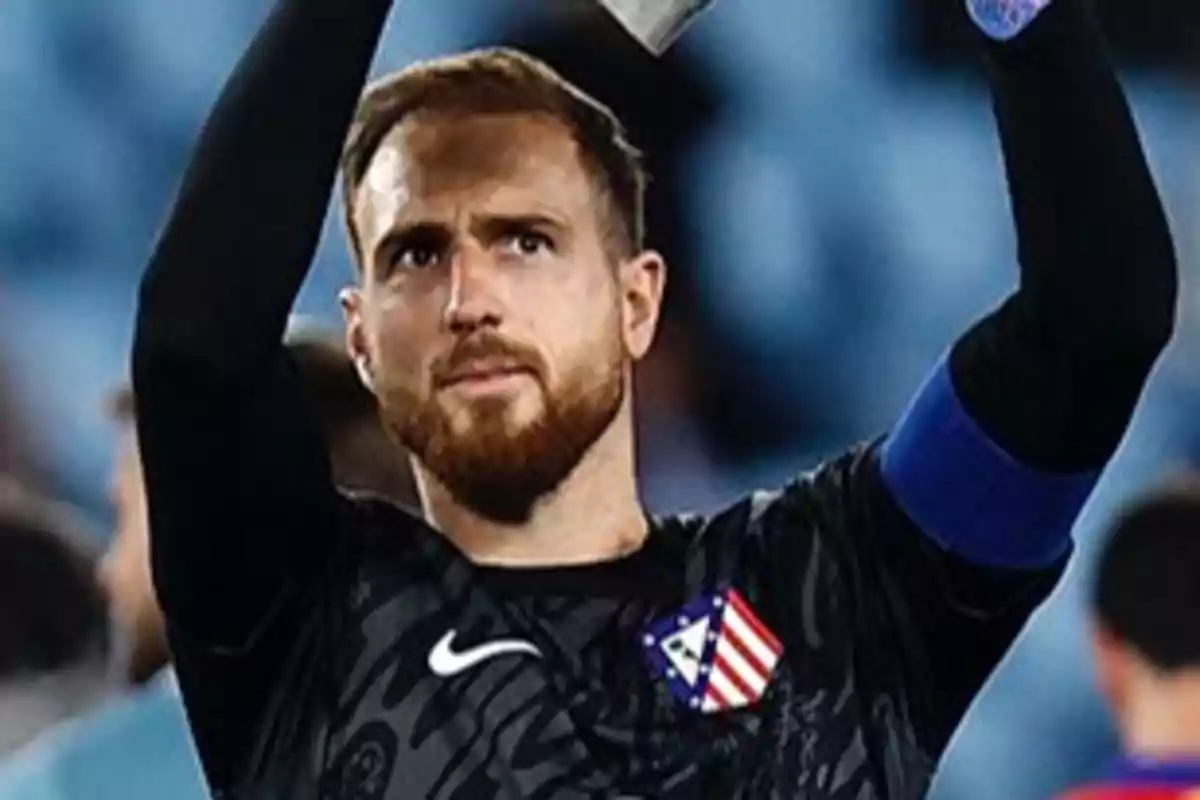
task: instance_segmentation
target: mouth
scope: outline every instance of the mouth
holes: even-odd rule
[[[438,388],[464,390],[474,393],[484,393],[507,390],[516,386],[522,381],[533,377],[533,372],[529,368],[514,364],[477,364],[467,365],[455,371],[441,380]]]

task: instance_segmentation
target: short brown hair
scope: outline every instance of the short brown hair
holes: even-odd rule
[[[509,48],[490,48],[419,63],[384,77],[368,87],[356,111],[342,159],[342,188],[347,228],[355,254],[362,258],[362,246],[355,229],[352,212],[354,197],[383,138],[408,116],[420,111],[476,115],[525,114],[549,116],[565,126],[580,149],[582,160],[607,204],[609,243],[624,256],[642,250],[644,242],[644,197],[647,178],[639,151],[628,142],[624,128],[613,112],[536,58]]]

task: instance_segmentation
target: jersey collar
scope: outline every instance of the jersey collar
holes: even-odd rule
[[[1189,759],[1158,760],[1146,758],[1123,757],[1114,767],[1109,776],[1111,782],[1123,784],[1141,784],[1150,783],[1168,786],[1190,787],[1200,785],[1200,757]]]

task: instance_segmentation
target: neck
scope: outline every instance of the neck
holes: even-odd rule
[[[1137,757],[1155,760],[1200,760],[1200,669],[1190,669],[1166,678],[1160,678],[1142,689],[1137,703],[1133,704],[1125,726],[1125,743],[1128,752]]]
[[[169,659],[162,657],[154,660],[137,664],[131,664],[126,683],[133,687],[141,687],[148,684],[165,669],[169,666]]]
[[[481,517],[456,502],[449,492],[419,464],[415,465],[422,490],[426,518],[475,563],[490,566],[525,567],[577,565],[611,560],[640,548],[649,530],[637,491],[631,411],[628,395],[617,417],[557,490],[538,501],[529,520],[519,525],[505,525]]]
[[[159,625],[149,630],[144,628],[133,634],[128,652],[124,655],[123,670],[126,684],[133,688],[141,687],[149,683],[163,670],[170,666],[170,655],[162,624],[162,617],[156,615],[154,620]]]

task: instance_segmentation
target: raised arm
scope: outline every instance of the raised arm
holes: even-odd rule
[[[139,435],[149,501],[155,583],[171,626],[207,648],[234,651],[245,649],[274,613],[311,582],[337,543],[339,507],[321,438],[308,419],[301,390],[281,343],[287,319],[317,244],[344,137],[391,4],[388,0],[281,0],[233,73],[202,134],[175,205],[141,286],[132,367]]]
[[[904,630],[889,654],[905,666],[896,691],[911,701],[911,724],[926,755],[938,756],[966,708],[1033,612],[1054,586],[1071,550],[1071,530],[1103,468],[1123,437],[1148,375],[1171,335],[1175,318],[1176,264],[1169,229],[1128,108],[1086,0],[1052,0],[1030,26],[1009,40],[984,40],[1018,238],[1021,283],[1017,291],[958,340],[888,436],[858,490],[867,492],[870,534],[859,541],[878,583],[895,588],[890,602],[873,606],[874,632]],[[1030,8],[1028,0],[967,0],[975,9]]]
[[[965,333],[919,394],[883,448],[883,475],[892,493],[920,529],[947,549],[981,565],[1014,568],[1048,566],[1068,550],[1070,528],[1101,470],[1123,437],[1145,381],[1173,330],[1178,275],[1169,228],[1127,105],[1086,0],[1052,0],[1028,28],[1008,40],[984,40],[1019,243],[1020,287],[1004,304]],[[1000,5],[1029,7],[1029,3],[969,0],[983,29],[991,20],[982,12]]]

